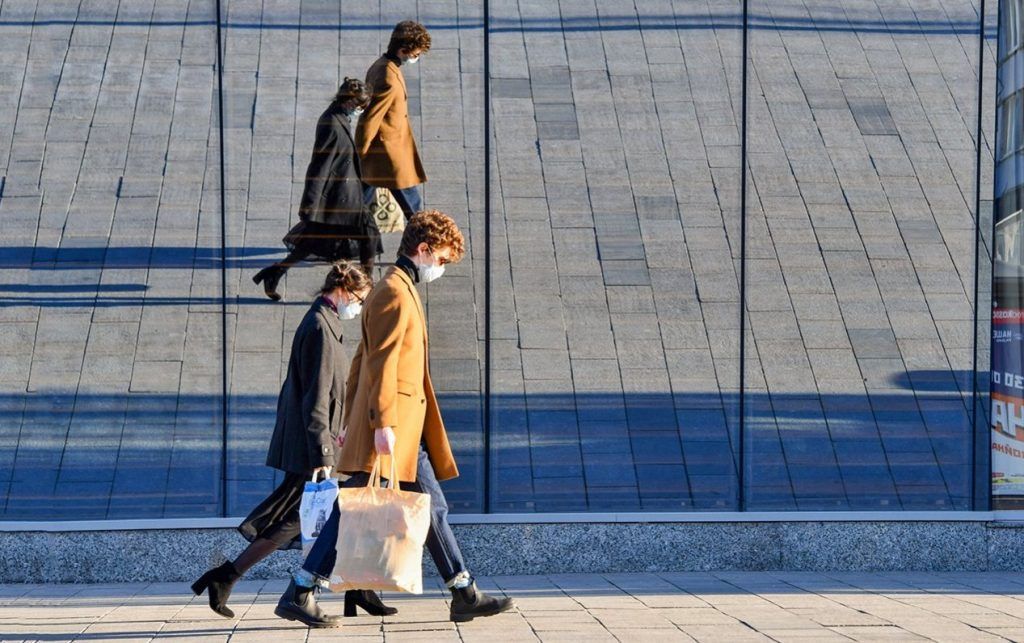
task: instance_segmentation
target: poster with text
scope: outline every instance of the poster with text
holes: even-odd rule
[[[992,496],[1024,496],[1024,363],[1024,355],[1024,310],[1017,308],[997,308],[993,311],[992,342],[992,387],[991,392],[992,416]]]

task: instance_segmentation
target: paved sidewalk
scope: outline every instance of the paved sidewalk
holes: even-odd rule
[[[363,617],[347,619],[340,630],[313,631],[275,618],[272,612],[284,581],[251,581],[240,583],[230,603],[240,618],[230,621],[217,617],[181,583],[138,585],[0,585],[0,641],[147,641],[159,637],[181,641],[308,641],[344,638],[393,641],[492,641],[499,636],[505,641],[764,641],[903,640],[968,641],[1024,640],[1024,576],[1017,574],[973,573],[740,573],[736,572],[495,577],[480,581],[490,591],[505,591],[517,599],[519,611],[456,626],[447,620],[446,592],[434,584],[422,596],[384,597],[401,610],[395,618]],[[340,596],[329,595],[322,599],[330,612],[341,612]]]

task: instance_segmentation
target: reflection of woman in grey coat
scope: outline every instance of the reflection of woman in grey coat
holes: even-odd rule
[[[346,78],[330,105],[318,119],[314,148],[307,170],[299,211],[300,220],[282,240],[290,252],[285,259],[261,270],[252,278],[254,282],[263,285],[266,295],[274,300],[282,299],[276,288],[280,280],[291,266],[312,256],[332,262],[341,259],[359,260],[366,272],[371,272],[375,256],[383,251],[379,231],[364,200],[364,190],[359,159],[354,142],[354,122],[371,100],[371,89],[358,79]]]
[[[239,532],[252,543],[235,559],[205,573],[192,587],[196,595],[208,590],[211,610],[231,619],[235,614],[225,605],[233,585],[247,570],[276,550],[297,547],[300,531],[299,508],[305,482],[322,474],[328,478],[335,463],[335,453],[342,431],[342,412],[348,363],[343,349],[341,319],[351,319],[359,314],[362,300],[373,285],[371,279],[357,264],[341,261],[332,266],[318,297],[300,323],[294,335],[286,378],[278,398],[277,417],[266,460],[267,465],[285,472],[284,481],[239,525]],[[376,595],[347,598],[347,602],[365,605],[365,600],[384,609]]]

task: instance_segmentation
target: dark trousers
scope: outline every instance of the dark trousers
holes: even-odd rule
[[[414,214],[422,209],[422,199],[417,185],[412,187],[401,189],[389,189],[402,210],[407,220]],[[368,204],[373,202],[376,187],[367,185],[364,189],[364,202]]]
[[[430,494],[431,503],[431,523],[426,540],[426,546],[436,566],[440,576],[447,582],[460,573],[467,571],[460,549],[448,521],[448,508],[444,495],[425,450],[421,445],[418,456],[416,481],[410,483],[402,482],[399,486],[404,490]],[[336,562],[336,551],[340,514],[336,503],[332,513],[301,568],[325,581],[329,579]],[[359,472],[343,483],[343,487],[367,486],[369,473]]]

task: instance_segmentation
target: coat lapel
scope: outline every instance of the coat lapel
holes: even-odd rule
[[[422,303],[415,285],[412,280],[406,272],[400,268],[395,267],[390,270],[396,273],[406,286],[417,305],[417,309],[420,316],[421,323],[425,330],[426,326],[425,317]]]
[[[354,136],[351,130],[351,121],[347,114],[340,110],[335,113],[336,120],[340,123],[341,129],[345,132],[352,143],[355,144]]]
[[[317,309],[317,312],[324,321],[338,342],[342,342],[342,329],[340,321],[336,314],[324,303],[319,301],[314,305]]]
[[[393,74],[396,75],[399,80],[404,94],[407,99],[408,96],[406,84],[404,80],[404,76],[400,69],[398,65],[388,59],[387,64],[390,69],[391,69]]]
[[[424,343],[425,347],[428,351],[429,343],[425,314],[420,297],[414,283],[407,273],[401,268],[395,267],[391,269],[394,271],[407,287],[417,306],[417,310],[420,318],[421,325],[423,329]]]

